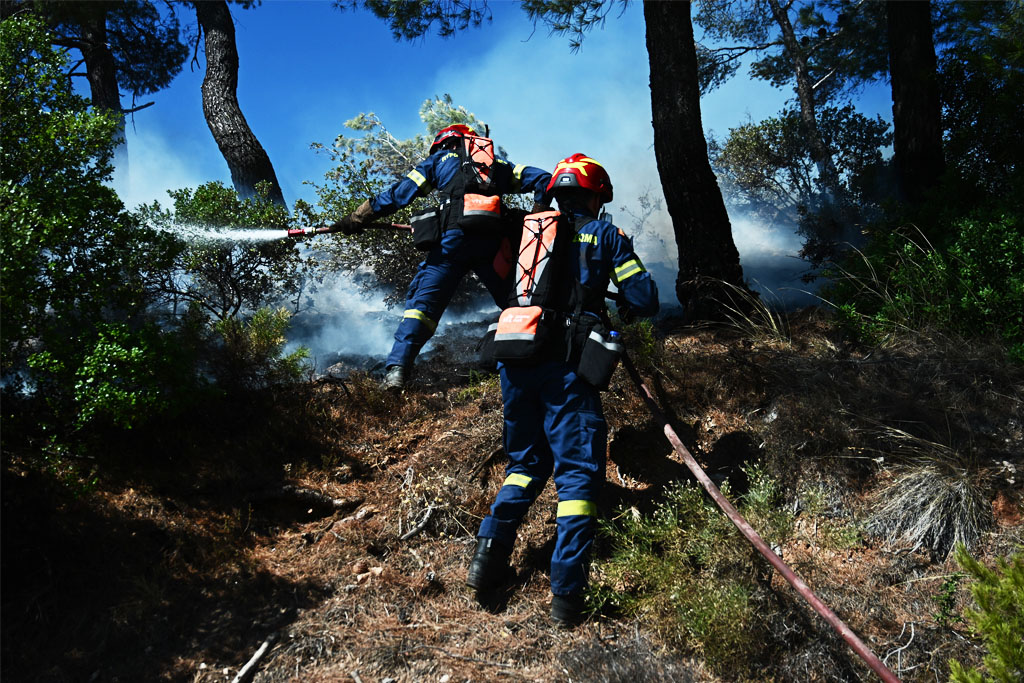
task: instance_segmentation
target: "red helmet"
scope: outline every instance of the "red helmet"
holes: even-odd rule
[[[613,190],[609,175],[597,161],[581,153],[577,153],[559,162],[556,166],[546,190],[547,194],[565,187],[579,187],[598,193],[602,203],[609,203],[613,197]]]
[[[463,124],[454,124],[440,130],[437,134],[429,150],[430,154],[433,154],[445,140],[453,137],[476,136],[475,131],[468,126]]]

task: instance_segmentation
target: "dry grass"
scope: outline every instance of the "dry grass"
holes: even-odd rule
[[[723,281],[718,281],[719,288],[724,292],[725,301],[719,301],[726,311],[725,315],[731,325],[750,340],[773,341],[786,344],[791,341],[788,319],[781,311],[785,308],[776,296],[770,295],[767,300],[751,290]]]
[[[29,448],[4,453],[3,660],[5,680],[229,680],[271,633],[279,636],[258,671],[255,681],[442,680],[717,680],[687,643],[661,636],[651,623],[605,613],[568,633],[549,624],[547,576],[556,497],[549,485],[525,522],[515,553],[516,578],[502,604],[481,610],[463,583],[477,525],[503,480],[500,396],[495,383],[459,359],[441,358],[402,396],[384,393],[367,374],[306,384],[251,408],[242,406],[109,447],[125,455],[99,464],[99,489],[76,497],[37,465]],[[855,532],[876,486],[881,445],[895,477],[896,444],[919,447],[945,433],[943,462],[970,472],[981,510],[995,500],[1003,511],[976,545],[983,558],[1020,536],[1020,477],[996,466],[1024,451],[1022,376],[979,349],[940,348],[918,341],[880,351],[851,346],[817,313],[787,319],[788,338],[736,328],[660,327],[656,363],[645,375],[679,435],[709,471],[743,491],[742,467],[756,461],[785,484],[781,497],[798,521],[781,554],[882,657],[908,643],[904,624],[916,623],[914,642],[889,659],[907,681],[944,679],[946,651],[969,663],[979,658],[961,633],[936,623],[934,596],[949,568],[921,552],[885,552]],[[753,615],[771,659],[741,662],[749,681],[869,680],[869,674],[786,586],[759,569],[765,598]],[[688,476],[621,370],[603,399],[612,434],[605,511],[624,505],[647,511],[663,499],[665,484]],[[351,509],[327,511],[271,504],[250,494],[289,483],[358,503]],[[908,437],[881,431],[878,425],[898,425]],[[949,455],[971,453],[969,467]]]
[[[992,528],[994,522],[990,501],[991,486],[986,482],[992,476],[980,466],[976,456],[961,454],[949,446],[918,437],[893,427],[884,427],[878,436],[893,444],[892,463],[885,466],[886,481],[872,493],[872,509],[867,528],[882,537],[890,546],[927,549],[943,561],[959,543],[970,549],[976,548],[985,532]]]

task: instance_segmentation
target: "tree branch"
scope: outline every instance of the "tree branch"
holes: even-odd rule
[[[136,112],[147,108],[154,105],[156,101],[151,101],[151,102],[138,106],[127,109],[122,109],[122,113],[127,114],[131,114]]]

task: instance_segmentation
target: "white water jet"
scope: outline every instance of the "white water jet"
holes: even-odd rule
[[[223,228],[207,225],[187,223],[173,223],[166,226],[153,226],[158,229],[174,233],[184,240],[191,243],[214,242],[236,243],[243,242],[265,242],[283,239],[289,236],[286,229],[234,228]]]

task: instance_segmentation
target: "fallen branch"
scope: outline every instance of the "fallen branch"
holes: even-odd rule
[[[273,634],[266,639],[249,660],[239,671],[231,683],[244,683],[250,679],[259,663],[266,654],[277,639],[277,635]]]
[[[414,527],[399,537],[399,540],[407,540],[417,534],[425,528],[429,521],[436,507],[430,504],[427,509],[423,519]]]
[[[262,502],[280,500],[294,501],[305,504],[331,508],[335,510],[347,510],[355,508],[362,503],[363,499],[359,497],[341,498],[334,498],[328,495],[303,487],[292,485],[285,485],[279,488],[260,492],[247,497],[247,502]]]

